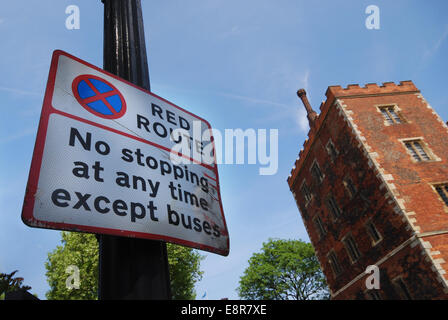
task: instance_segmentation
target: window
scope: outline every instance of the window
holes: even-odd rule
[[[338,154],[338,152],[330,138],[326,146],[326,149],[329,155],[332,160],[335,160]]]
[[[334,219],[337,219],[341,214],[341,212],[338,205],[337,205],[336,201],[333,196],[329,196],[327,199],[326,204],[328,208],[333,216]]]
[[[408,289],[405,283],[402,278],[403,277],[398,277],[393,281],[395,289],[400,298],[404,300],[412,300],[412,298]]]
[[[366,228],[368,233],[372,240],[373,245],[377,244],[378,243],[382,240],[382,238],[380,234],[373,223],[374,222],[369,221],[366,225]]]
[[[317,183],[321,183],[324,177],[319,167],[319,166],[315,160],[311,168],[311,173],[314,178],[317,182]]]
[[[335,276],[335,277],[339,276],[342,272],[342,269],[340,265],[337,257],[334,251],[332,249],[328,255],[329,262]]]
[[[418,162],[431,160],[430,156],[429,155],[423,147],[424,145],[423,141],[419,140],[414,140],[412,141],[404,141],[404,143],[408,151],[414,160]]]
[[[373,289],[366,292],[366,294],[367,298],[370,300],[382,300],[381,296],[378,290]]]
[[[348,235],[342,240],[345,246],[350,258],[353,264],[355,262],[359,259],[360,256],[360,253],[354,240],[352,236],[350,235]]]
[[[386,121],[386,123],[390,125],[403,123],[403,121],[398,112],[395,106],[388,106],[386,107],[380,107],[380,110],[384,117]]]
[[[357,190],[352,180],[348,177],[346,177],[343,182],[344,185],[351,199],[352,198],[353,198],[357,191]]]
[[[444,184],[440,185],[436,185],[435,187],[435,191],[436,190],[440,197],[444,202],[447,207],[448,205],[448,184]]]
[[[303,196],[306,202],[306,205],[310,202],[312,198],[312,194],[311,194],[307,185],[305,181],[304,181],[302,185],[301,190]]]
[[[326,234],[326,230],[322,221],[322,220],[319,215],[316,215],[316,216],[313,220],[314,223],[316,228],[319,235],[319,239],[322,239]]]

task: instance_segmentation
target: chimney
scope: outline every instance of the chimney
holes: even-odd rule
[[[299,89],[297,92],[298,97],[301,99],[304,106],[307,112],[307,116],[309,123],[310,128],[313,128],[314,126],[315,121],[318,116],[317,114],[312,108],[308,100],[306,95],[306,91],[303,89]]]

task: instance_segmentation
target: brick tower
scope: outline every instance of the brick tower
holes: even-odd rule
[[[398,83],[388,82],[382,85],[368,84],[364,87],[350,85],[346,88],[331,85],[326,92],[326,101],[321,104],[319,116],[309,105],[304,89],[297,91],[307,110],[310,129],[306,140],[287,181],[299,208],[306,228],[330,288],[332,299],[448,299],[448,181],[448,127],[424,99],[411,80]],[[366,279],[372,274],[365,271],[369,265],[378,266],[380,289],[366,289]]]

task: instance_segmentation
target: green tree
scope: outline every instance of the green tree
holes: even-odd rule
[[[30,288],[32,287],[23,285],[23,283],[24,279],[20,277],[14,277],[14,275],[19,271],[17,270],[16,270],[9,274],[4,273],[0,273],[0,300],[3,300],[7,292],[11,292],[19,290],[23,290],[26,291],[32,289]]]
[[[52,300],[90,300],[97,299],[98,275],[98,254],[99,252],[97,239],[92,234],[69,232],[62,232],[62,245],[58,245],[54,251],[48,254],[48,258],[45,264],[46,270],[47,282],[49,283],[50,289],[46,294],[47,299]],[[72,266],[78,268],[79,272],[79,289],[72,286],[70,290],[67,285],[67,279],[73,275],[74,270],[70,268]]]
[[[253,254],[249,261],[249,265],[240,279],[237,290],[240,297],[244,299],[287,300],[300,300],[323,299],[328,298],[328,290],[324,276],[321,270],[313,248],[311,244],[298,240],[269,239],[263,246],[261,252]]]
[[[196,293],[194,289],[194,286],[196,282],[201,280],[203,273],[200,269],[200,262],[203,260],[204,256],[200,255],[198,251],[193,249],[168,243],[167,248],[169,266],[172,298],[178,300],[191,300],[196,298]]]
[[[62,232],[62,244],[56,247],[56,249],[48,254],[48,258],[45,264],[47,270],[46,274],[50,289],[46,294],[47,299],[56,300],[88,300],[97,299],[98,277],[98,243],[95,235],[91,234],[68,232]],[[203,258],[196,250],[171,244],[167,244],[167,249],[170,272],[172,299],[195,299],[195,294],[194,287],[195,283],[201,279],[203,273],[200,269],[200,263]],[[71,266],[76,266],[79,271],[79,288],[67,289],[67,280],[73,272],[72,269],[66,269]]]

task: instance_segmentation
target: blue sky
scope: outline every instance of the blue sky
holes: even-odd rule
[[[151,1],[145,0],[143,9],[152,91],[207,120],[217,129],[236,128],[279,129],[279,171],[273,176],[259,176],[259,165],[221,165],[219,169],[223,204],[230,235],[230,255],[226,257],[206,253],[202,266],[204,277],[197,285],[198,299],[206,292],[207,299],[238,298],[235,289],[251,255],[269,238],[289,238],[309,240],[286,180],[307,133],[305,113],[295,94],[298,88],[306,88],[311,103],[317,111],[328,86],[407,80],[413,80],[423,95],[444,120],[448,120],[448,24],[447,19],[448,5],[446,1],[417,1],[405,0],[387,1],[335,0],[304,1],[230,0]],[[44,265],[47,255],[60,241],[59,231],[29,228],[22,223],[20,216],[52,51],[61,49],[102,68],[103,6],[99,0],[75,0],[4,1],[0,3],[0,33],[2,40],[0,55],[0,97],[2,114],[0,122],[0,272],[9,272],[19,269],[19,273],[42,299],[48,289]],[[365,8],[372,3],[380,8],[380,30],[368,30],[365,26]],[[72,3],[80,7],[81,25],[80,30],[67,30],[65,8]]]

